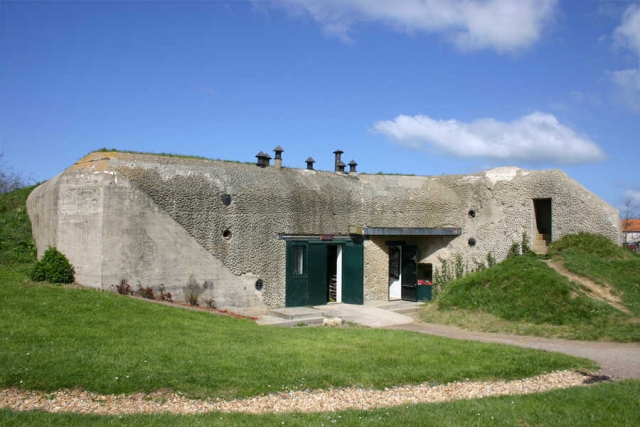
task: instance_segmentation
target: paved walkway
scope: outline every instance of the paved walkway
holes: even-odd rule
[[[450,338],[483,342],[508,344],[523,347],[564,353],[574,356],[587,358],[596,361],[601,367],[600,375],[605,375],[615,379],[625,379],[629,378],[640,379],[640,345],[619,343],[578,341],[503,334],[467,331],[456,327],[444,325],[423,323],[413,323],[409,324],[389,326],[388,329],[394,329],[411,331]]]
[[[482,332],[467,331],[454,326],[414,322],[413,317],[393,311],[414,310],[420,309],[418,305],[414,306],[404,301],[394,302],[370,301],[362,305],[338,304],[330,304],[322,306],[281,309],[278,315],[289,318],[265,316],[257,323],[289,326],[293,326],[303,321],[316,319],[322,325],[322,319],[328,317],[339,317],[345,321],[371,327],[404,330],[456,339],[505,344],[528,348],[564,353],[569,355],[591,359],[601,366],[600,374],[616,379],[640,378],[640,344],[627,344],[621,343],[578,341]]]

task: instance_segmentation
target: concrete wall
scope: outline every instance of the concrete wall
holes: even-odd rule
[[[115,291],[115,287],[125,278],[133,289],[150,286],[159,293],[161,284],[165,292],[171,292],[176,300],[187,301],[189,292],[197,295],[200,305],[212,299],[218,307],[249,306],[264,306],[260,293],[255,288],[256,274],[234,274],[218,259],[209,253],[147,195],[135,187],[123,176],[109,170],[95,170],[88,167],[72,169],[35,189],[27,203],[40,257],[49,245],[55,246],[69,258],[75,269],[77,282],[93,288]]]
[[[250,164],[124,153],[93,153],[54,179],[33,191],[28,206],[40,252],[53,242],[68,256],[77,269],[78,282],[107,289],[124,277],[153,286],[170,282],[173,290],[195,283],[202,287],[210,281],[226,290],[215,295],[227,305],[250,305],[283,306],[285,298],[285,244],[277,234],[347,234],[349,226],[425,228],[454,227],[463,229],[458,238],[401,238],[420,247],[420,263],[439,265],[439,258],[452,259],[460,252],[468,263],[485,259],[489,251],[499,260],[505,257],[510,244],[521,240],[523,231],[533,237],[535,226],[533,198],[553,198],[553,239],[580,231],[597,232],[619,243],[621,232],[617,211],[559,171],[526,171],[515,168],[502,168],[478,174],[433,177],[382,175],[360,175],[298,169],[260,168]],[[384,239],[376,238],[365,242],[365,299],[386,299],[388,282],[387,255]],[[253,285],[257,277],[264,281],[263,291],[256,291]],[[466,243],[471,236],[478,242],[473,248]],[[223,195],[230,195],[230,205],[223,204]],[[475,219],[467,215],[472,208],[476,213]]]

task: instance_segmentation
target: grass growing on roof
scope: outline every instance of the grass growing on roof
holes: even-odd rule
[[[253,164],[256,162],[244,162],[233,160],[225,160],[214,158],[210,158],[202,156],[194,155],[188,155],[172,153],[167,153],[163,152],[159,153],[155,152],[144,152],[128,150],[111,149],[105,147],[93,151],[87,154],[87,155],[91,154],[95,152],[100,152],[105,153],[112,152],[129,154],[148,155],[168,157],[187,159],[205,160],[218,161],[230,163],[249,164]]]

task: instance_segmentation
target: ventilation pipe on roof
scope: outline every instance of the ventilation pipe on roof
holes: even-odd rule
[[[284,150],[278,145],[273,151],[275,152],[274,165],[274,167],[278,169],[282,168],[282,152],[284,152]]]
[[[258,160],[257,161],[257,166],[261,167],[265,167],[269,166],[269,161],[271,158],[269,155],[261,151],[255,156]]]
[[[345,173],[345,169],[346,165],[344,162],[340,161],[339,161],[337,165],[337,167],[336,172]]]
[[[334,151],[335,157],[335,169],[333,169],[337,172],[344,172],[344,166],[347,166],[342,162],[341,161],[341,155],[343,152],[344,151],[337,149],[339,150]],[[340,169],[339,171],[339,165],[341,162],[343,166],[341,171]]]
[[[310,157],[306,160],[307,168],[308,170],[312,170],[314,169],[313,165],[315,162],[315,160],[311,157]]]
[[[355,160],[351,160],[348,165],[349,165],[349,173],[357,173],[356,169],[357,163],[356,164]]]

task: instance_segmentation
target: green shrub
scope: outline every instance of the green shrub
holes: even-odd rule
[[[74,269],[64,254],[60,252],[54,247],[49,247],[45,252],[43,256],[34,266],[30,275],[32,280],[37,281],[47,280],[51,283],[72,283],[74,280]]]

